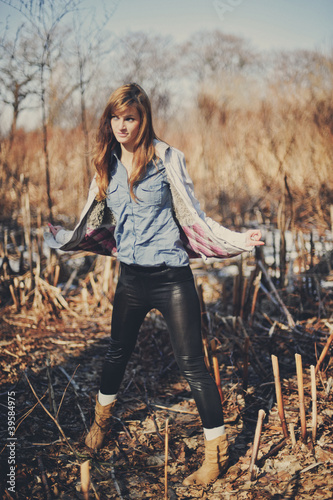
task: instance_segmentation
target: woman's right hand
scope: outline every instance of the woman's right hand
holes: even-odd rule
[[[49,228],[51,233],[52,233],[55,238],[57,234],[62,228],[63,230],[62,226],[54,226],[50,223],[48,223]]]

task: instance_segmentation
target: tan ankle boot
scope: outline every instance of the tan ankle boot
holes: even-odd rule
[[[106,433],[110,427],[110,423],[109,423],[113,408],[115,406],[116,400],[105,406],[101,406],[96,395],[95,419],[93,424],[85,440],[85,444],[90,448],[96,449],[100,449],[102,446],[104,437]]]
[[[194,484],[207,485],[215,481],[221,472],[226,469],[229,457],[228,450],[228,442],[227,435],[225,434],[212,440],[205,440],[205,459],[202,465],[199,469],[184,480],[183,483],[186,486]]]

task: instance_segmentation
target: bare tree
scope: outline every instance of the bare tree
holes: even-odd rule
[[[119,83],[127,83],[133,81],[141,85],[149,94],[154,109],[154,113],[157,117],[166,115],[170,108],[172,85],[177,79],[175,68],[177,65],[176,57],[171,38],[158,35],[150,35],[144,32],[139,31],[129,33],[120,39],[118,43],[114,48],[114,67],[117,68],[116,75]]]
[[[206,81],[215,81],[228,74],[233,75],[241,73],[252,73],[260,68],[261,60],[258,54],[253,50],[245,39],[232,35],[223,33],[219,30],[213,31],[200,31],[193,35],[189,41],[183,44],[182,50],[186,60],[184,65],[184,69],[188,75],[195,79],[199,83]]]
[[[29,61],[31,60],[31,41],[24,33],[24,27],[22,24],[16,32],[14,39],[10,40],[6,39],[6,33],[0,43],[0,100],[12,109],[12,121],[9,133],[9,152],[11,149],[17,127],[17,121],[20,113],[24,110],[29,108],[33,105],[31,101],[31,96],[36,96],[36,76],[37,72],[36,68],[32,67]]]
[[[38,0],[33,0],[26,2],[23,0],[0,0],[5,4],[20,12],[23,17],[28,23],[31,33],[34,33],[36,42],[35,47],[35,55],[31,65],[38,69],[40,88],[39,87],[42,115],[43,141],[43,148],[45,164],[46,181],[46,185],[49,215],[51,222],[53,221],[50,179],[50,164],[48,148],[48,122],[47,99],[47,85],[49,76],[53,67],[54,61],[58,58],[61,53],[61,47],[57,38],[57,34],[60,24],[65,16],[79,7],[80,0]]]
[[[84,138],[84,190],[86,190],[91,180],[89,155],[90,151],[89,130],[87,115],[87,91],[94,80],[96,75],[100,74],[102,65],[102,57],[110,51],[110,34],[106,28],[120,0],[113,0],[107,4],[103,9],[103,15],[99,16],[102,22],[98,21],[95,15],[95,8],[85,9],[81,11],[77,11],[73,17],[73,40],[72,51],[74,54],[74,63],[77,69],[77,84],[80,94],[80,111],[82,130]]]

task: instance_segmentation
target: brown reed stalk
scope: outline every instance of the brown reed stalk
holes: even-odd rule
[[[45,489],[45,496],[46,500],[51,500],[52,498],[50,488],[47,479],[43,462],[41,456],[38,456],[37,459],[38,466],[40,471],[43,485]]]
[[[241,301],[240,312],[239,314],[241,318],[243,318],[244,310],[246,295],[248,284],[248,278],[244,278],[242,293],[241,297]]]
[[[102,277],[102,288],[103,292],[106,297],[109,297],[109,290],[111,282],[111,271],[112,261],[111,257],[105,256],[104,257],[104,271]]]
[[[7,227],[4,231],[4,257],[8,257],[8,230]]]
[[[257,276],[254,281],[254,290],[251,307],[250,320],[250,325],[252,325],[253,321],[254,313],[256,305],[258,294],[260,287],[261,279],[262,275],[262,271],[259,271],[258,275]]]
[[[317,399],[316,380],[316,376],[314,364],[310,366],[311,374],[311,384],[312,406],[312,439],[313,443],[315,443],[317,430]]]
[[[12,284],[10,284],[9,287],[10,292],[12,297],[12,299],[14,303],[16,311],[17,313],[19,310],[19,303],[17,298],[16,295],[14,288]]]
[[[28,180],[23,179],[22,188],[22,213],[24,232],[24,238],[28,253],[29,269],[33,281],[33,261],[32,252],[31,229],[31,220],[30,201],[28,185]],[[33,284],[31,281],[31,289],[33,288]]]
[[[316,366],[315,371],[317,373],[326,355],[333,340],[333,332],[332,332],[327,341],[321,354]]]
[[[306,440],[306,418],[305,414],[304,393],[303,378],[302,359],[301,355],[296,353],[295,356],[296,363],[297,381],[298,385],[299,403],[300,414],[301,426],[301,436],[304,443]]]
[[[44,241],[43,237],[42,220],[42,216],[41,207],[37,207],[37,249],[40,260],[42,260],[43,256],[43,241]]]
[[[83,494],[84,500],[89,500],[89,496],[90,478],[90,469],[89,464],[90,466],[90,460],[86,460],[86,461],[80,464],[80,468],[81,486],[81,490]]]
[[[93,275],[93,272],[89,272],[89,274],[88,274],[90,282],[93,292],[96,302],[98,302],[101,300],[101,296],[99,292],[98,288]]]
[[[200,303],[201,311],[201,315],[202,337],[202,341],[203,345],[204,357],[205,364],[209,372],[211,373],[211,367],[209,359],[208,348],[209,347],[208,340],[208,322],[207,318],[206,307],[203,297],[202,285],[196,283],[196,286],[198,293]]]
[[[210,344],[211,346],[212,354],[213,368],[215,380],[220,396],[221,400],[221,404],[223,405],[224,399],[223,400],[223,395],[221,383],[219,366],[217,356],[216,343],[215,339],[212,339]]]
[[[165,428],[165,475],[164,482],[165,488],[164,499],[167,500],[168,498],[168,461],[169,445],[168,447],[169,439],[169,418],[166,419]]]
[[[16,297],[17,297],[19,309],[22,305],[24,305],[25,300],[24,296],[23,287],[20,286],[20,281],[18,277],[16,275],[13,279],[13,284]]]
[[[56,287],[58,283],[59,279],[60,271],[60,266],[58,265],[56,265],[54,269],[53,286]]]
[[[84,281],[82,281],[82,285],[81,294],[82,300],[81,300],[84,313],[85,314],[88,316],[89,314],[88,294],[88,291],[86,285]]]
[[[276,394],[278,409],[278,413],[281,421],[283,434],[286,439],[288,436],[288,431],[285,417],[283,401],[282,394],[280,378],[279,371],[278,358],[274,355],[271,356],[272,361],[273,371],[275,384]]]
[[[266,414],[265,414],[264,410],[260,409],[258,413],[258,417],[253,446],[252,454],[251,459],[249,471],[251,480],[252,482],[255,478],[254,464],[255,464],[257,457],[259,448],[260,440],[262,429],[263,421],[265,417]]]
[[[295,427],[293,423],[290,423],[289,428],[292,445],[292,448],[295,448],[296,444],[295,431]]]
[[[243,390],[246,391],[247,391],[248,383],[248,362],[249,356],[248,356],[250,341],[249,337],[248,336],[245,338],[244,349],[243,370]]]
[[[242,259],[238,264],[239,273],[235,276],[234,275],[233,286],[233,315],[236,317],[240,315],[241,303],[241,292],[242,292],[241,288],[243,280],[243,272]]]

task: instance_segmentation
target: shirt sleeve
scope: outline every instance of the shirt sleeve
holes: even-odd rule
[[[73,234],[73,231],[66,230],[64,229],[60,229],[57,233],[55,237],[55,239],[59,244],[64,245],[69,242]]]
[[[200,204],[195,195],[193,183],[187,169],[184,154],[177,150],[178,162],[177,161],[180,172],[181,180],[185,188],[187,193],[191,200],[192,204],[198,215],[207,225],[214,234],[219,238],[245,251],[252,251],[254,247],[246,245],[246,234],[228,229],[206,215],[205,212],[201,209]]]

